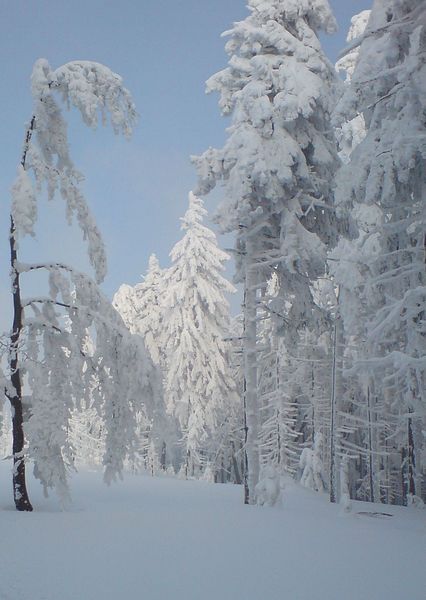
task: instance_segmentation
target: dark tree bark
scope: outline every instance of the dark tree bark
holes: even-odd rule
[[[407,507],[407,493],[408,495],[407,487],[406,464],[406,459],[407,453],[405,447],[401,447],[401,480],[402,500],[402,504]]]
[[[163,441],[161,452],[160,461],[161,470],[166,471],[166,467],[167,449],[166,443],[167,442]]]
[[[247,419],[246,396],[246,390],[247,384],[245,374],[244,377],[244,396],[243,401],[244,437],[244,444],[243,465],[243,469],[244,497],[244,504],[249,504],[249,495],[248,472],[247,443],[248,433]]]
[[[246,408],[245,392],[246,388],[246,381],[244,377],[244,456],[243,471],[244,493],[244,504],[249,504],[249,496],[248,473],[248,463],[246,447],[247,445],[248,429],[247,425]]]
[[[410,417],[407,424],[407,447],[403,447],[401,450],[401,468],[402,490],[402,502],[405,507],[408,503],[408,495],[415,496],[416,494],[415,469],[415,454],[414,439],[412,423],[412,418]]]
[[[10,342],[10,357],[9,362],[11,387],[5,391],[11,404],[12,412],[13,458],[14,465],[13,472],[13,491],[15,504],[17,511],[32,511],[33,509],[29,499],[26,482],[24,448],[25,442],[23,424],[22,384],[19,366],[19,346],[23,324],[23,310],[20,289],[20,276],[17,266],[17,255],[16,228],[11,214],[9,239],[10,245],[10,259],[12,283],[13,309],[13,321]],[[33,116],[26,133],[21,165],[25,170],[28,148],[35,126],[35,116]]]
[[[22,393],[22,387],[18,356],[20,336],[23,327],[19,272],[16,267],[17,255],[14,219],[11,216],[10,235],[10,249],[12,276],[12,287],[14,316],[10,344],[10,360],[11,388],[6,394],[11,404],[12,412],[13,454],[14,467],[13,472],[13,491],[15,504],[17,511],[33,511],[32,506],[29,499],[26,486],[24,451],[24,443]]]
[[[235,455],[235,445],[234,441],[231,441],[231,458],[232,466],[234,473],[234,481],[235,483],[240,485],[242,483],[242,479],[240,473],[240,472],[237,461]]]
[[[416,495],[415,474],[415,454],[414,439],[412,421],[411,416],[408,420],[408,490],[409,494],[413,496]]]
[[[371,404],[371,399],[370,384],[367,389],[367,401],[368,423],[368,448],[369,470],[369,477],[370,497],[370,501],[374,503],[375,502],[374,485],[374,478],[373,449],[372,428],[373,426]]]
[[[332,369],[332,382],[331,405],[330,434],[330,472],[329,476],[330,482],[330,503],[337,503],[336,463],[336,445],[335,441],[336,429],[336,392],[337,370],[336,360],[337,348],[337,316],[335,319],[333,333],[333,346]]]

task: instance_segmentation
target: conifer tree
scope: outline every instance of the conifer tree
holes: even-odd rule
[[[226,412],[227,405],[237,402],[235,386],[231,375],[228,345],[224,338],[228,337],[229,321],[228,304],[224,294],[234,292],[234,287],[221,275],[228,255],[218,248],[215,234],[202,223],[207,213],[201,200],[190,192],[189,197],[189,207],[182,220],[183,237],[171,250],[172,267],[167,271],[164,301],[165,347],[167,358],[167,369],[165,387],[167,410],[178,422],[183,435],[183,461],[187,475],[197,475],[217,453],[216,444],[222,417]]]
[[[143,281],[133,287],[126,284],[121,285],[113,299],[113,306],[120,314],[131,333],[141,338],[154,364],[158,368],[161,381],[164,382],[167,369],[165,353],[164,326],[164,298],[165,272],[160,267],[156,255],[152,254],[149,259],[148,269]],[[155,408],[155,413],[151,423],[147,415],[141,417],[143,428],[139,427],[139,453],[142,457],[138,463],[147,462],[147,451],[151,454],[150,462],[159,463],[162,469],[166,468],[167,458],[171,459],[172,447],[176,445],[176,430],[166,415],[163,397],[158,396]],[[152,453],[156,453],[155,459]]]
[[[165,274],[161,269],[156,255],[152,254],[149,259],[148,271],[142,282],[133,287],[123,284],[114,296],[113,305],[120,314],[131,332],[141,335],[154,363],[159,366],[163,358],[162,341],[163,315],[162,299]]]
[[[336,25],[327,0],[303,0],[296,3],[290,0],[249,0],[250,15],[225,34],[230,36],[225,48],[230,57],[228,67],[207,80],[207,91],[219,91],[222,114],[233,116],[229,137],[223,149],[209,149],[203,156],[193,159],[199,174],[199,194],[206,194],[223,180],[225,197],[216,215],[223,230],[236,232],[237,279],[244,283],[245,340],[244,345],[245,368],[246,446],[248,467],[245,500],[249,504],[255,501],[254,491],[259,475],[259,406],[256,355],[258,309],[261,295],[274,269],[279,279],[282,314],[286,312],[287,329],[297,330],[320,319],[311,291],[312,281],[324,272],[326,247],[337,240],[331,188],[334,173],[339,163],[334,136],[330,123],[330,113],[334,106],[337,77],[333,68],[323,53],[317,35],[318,31],[333,32]]]
[[[136,314],[134,320],[134,324],[135,332],[141,335],[144,339],[146,347],[150,354],[154,364],[159,365],[164,362],[164,354],[161,341],[163,332],[163,309],[161,303],[164,290],[164,274],[160,267],[157,257],[153,253],[149,259],[149,264],[147,273],[143,281],[134,287],[134,302],[136,309]]]

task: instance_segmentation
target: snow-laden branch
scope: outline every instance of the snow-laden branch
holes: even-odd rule
[[[136,109],[129,91],[123,85],[121,77],[102,64],[90,61],[73,61],[65,64],[53,71],[46,59],[39,59],[35,64],[32,76],[32,91],[34,99],[44,99],[48,90],[59,91],[67,104],[75,107],[79,110],[86,125],[95,129],[100,119],[104,125],[109,115],[114,132],[130,136],[137,117]]]
[[[421,2],[401,18],[392,20],[386,24],[373,29],[368,28],[364,33],[354,39],[352,43],[347,46],[338,56],[339,60],[360,46],[366,39],[378,36],[397,28],[403,28],[407,26],[408,30],[411,30],[416,27],[426,26],[426,7],[423,2]]]

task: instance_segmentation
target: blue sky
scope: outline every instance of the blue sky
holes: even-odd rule
[[[2,57],[1,132],[0,156],[2,166],[0,180],[2,207],[0,234],[1,261],[0,272],[1,326],[8,327],[9,310],[7,253],[8,249],[7,228],[10,191],[21,151],[25,123],[31,116],[29,81],[33,62],[40,57],[47,58],[54,68],[73,59],[94,60],[105,64],[123,76],[126,85],[132,93],[141,118],[131,141],[121,140],[102,127],[94,133],[82,125],[76,115],[69,114],[69,134],[71,141],[71,155],[77,167],[85,176],[84,191],[103,235],[108,251],[109,273],[102,288],[110,297],[122,282],[135,284],[146,269],[149,255],[155,251],[162,266],[169,266],[168,252],[181,235],[179,219],[186,209],[188,192],[195,184],[195,174],[188,157],[224,143],[228,122],[220,116],[216,95],[205,96],[203,83],[210,75],[226,66],[227,59],[220,33],[248,14],[244,0],[15,0],[0,0],[0,52]],[[22,261],[46,258],[66,261],[80,268],[88,269],[81,235],[64,223],[62,206],[60,201],[47,207],[42,202],[37,239],[22,244]],[[343,46],[351,15],[371,6],[369,1],[335,0],[331,2],[340,26],[340,33],[323,40],[325,50],[333,62]],[[217,193],[205,203],[212,212],[218,200]],[[32,292],[32,282],[27,280],[27,293]],[[233,240],[221,240],[221,245],[229,246]],[[234,313],[239,301],[234,301]]]

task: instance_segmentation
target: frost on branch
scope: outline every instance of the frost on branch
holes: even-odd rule
[[[95,128],[100,115],[103,124],[106,124],[108,114],[115,133],[120,133],[128,137],[130,136],[137,117],[136,109],[129,91],[123,86],[121,77],[103,65],[95,62],[83,61],[73,61],[62,66],[53,73],[53,86],[59,87],[65,101],[74,106],[79,110],[85,123],[90,127]]]
[[[37,219],[37,204],[36,197],[32,181],[25,169],[20,165],[18,168],[18,175],[12,187],[12,203],[11,210],[16,231],[23,235],[27,234],[34,235],[34,226]]]
[[[109,114],[114,133],[130,136],[137,117],[136,109],[129,92],[123,85],[121,77],[102,64],[90,61],[73,61],[65,64],[53,71],[46,59],[39,59],[34,66],[32,77],[32,92],[35,102],[44,97],[47,87],[51,89],[58,89],[66,103],[75,107],[79,110],[86,125],[95,129],[100,118],[105,125]]]

